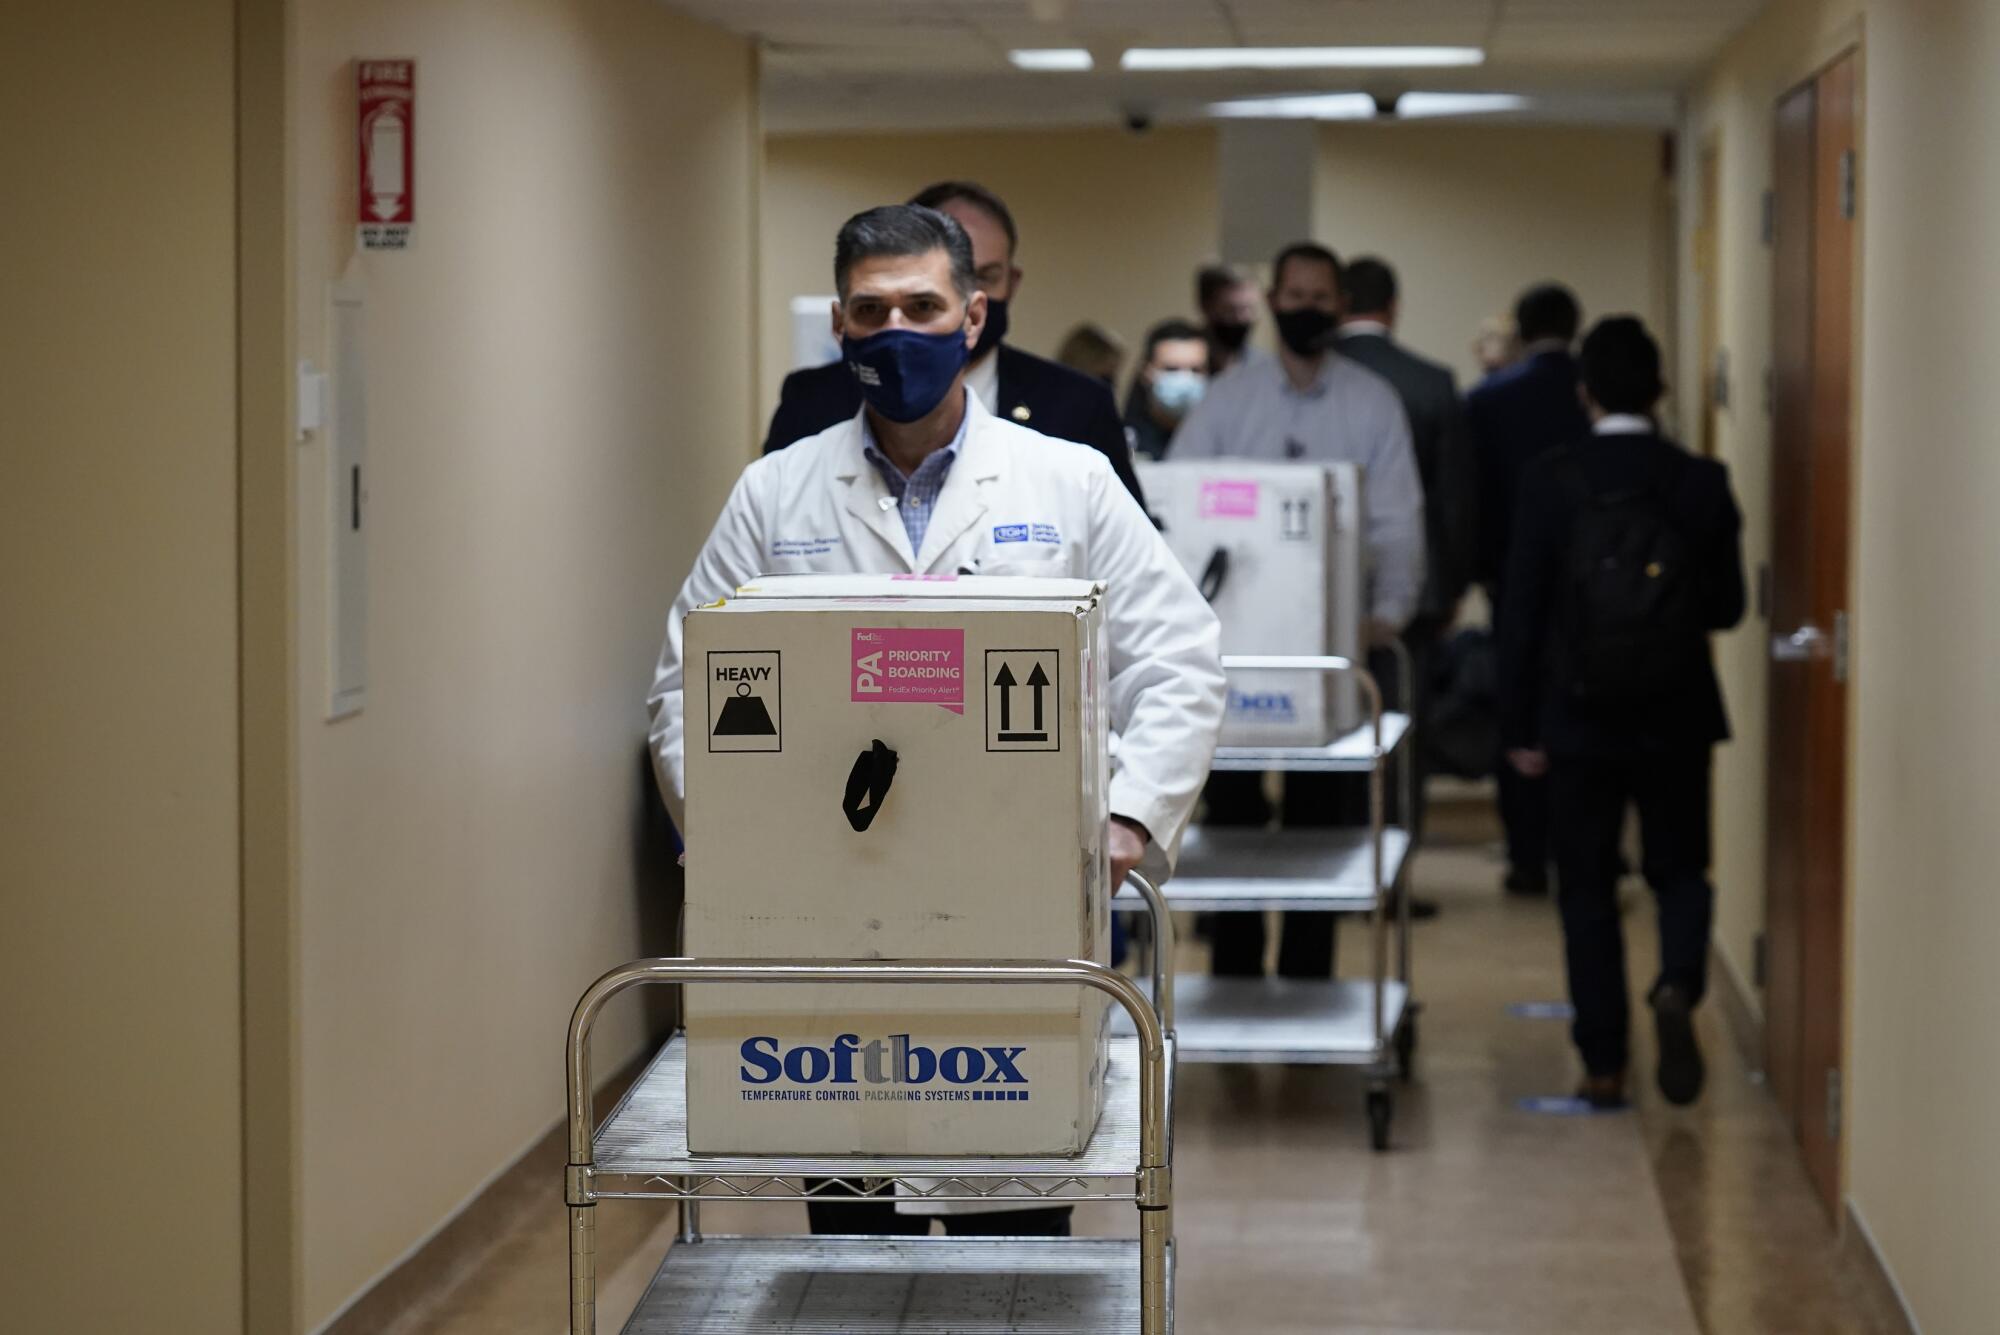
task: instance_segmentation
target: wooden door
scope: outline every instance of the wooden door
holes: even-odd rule
[[[1849,56],[1785,97],[1777,107],[1774,219],[1774,328],[1773,545],[1770,578],[1771,623],[1766,1011],[1767,1064],[1773,1091],[1798,1137],[1812,1178],[1830,1212],[1837,1211],[1844,985],[1847,614],[1857,141],[1855,57]]]

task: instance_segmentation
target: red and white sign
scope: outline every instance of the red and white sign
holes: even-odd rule
[[[364,249],[400,250],[409,248],[414,222],[414,60],[357,60],[358,94],[358,215],[360,243]]]

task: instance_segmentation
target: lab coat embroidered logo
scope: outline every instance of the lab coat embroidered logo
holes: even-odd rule
[[[709,752],[778,752],[782,750],[781,722],[782,718],[780,654],[776,651],[720,651],[708,653]]]
[[[1051,650],[989,650],[986,654],[987,707],[987,751],[1060,751],[1059,686],[1060,652]]]

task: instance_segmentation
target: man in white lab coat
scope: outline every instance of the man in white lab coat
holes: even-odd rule
[[[977,344],[986,313],[965,231],[949,216],[917,205],[870,209],[845,223],[836,242],[834,332],[865,399],[857,417],[752,463],[740,478],[673,607],[649,703],[652,750],[663,793],[678,824],[685,795],[682,620],[693,607],[723,597],[761,574],[806,572],[1080,577],[1105,581],[1112,725],[1119,735],[1107,843],[1114,886],[1135,866],[1162,876],[1169,870],[1211,761],[1225,702],[1218,627],[1212,612],[1102,454],[995,417],[964,384],[968,351]],[[954,1232],[1067,1232],[1067,1208],[996,1213],[929,1204]],[[929,1223],[873,1205],[827,1206],[813,1209],[815,1231],[907,1232]]]

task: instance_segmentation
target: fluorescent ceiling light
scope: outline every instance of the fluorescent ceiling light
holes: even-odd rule
[[[1120,66],[1127,71],[1184,71],[1250,69],[1423,68],[1483,65],[1486,52],[1474,47],[1361,46],[1345,47],[1130,48],[1123,53]]]
[[[1364,120],[1378,117],[1415,119],[1486,114],[1523,110],[1530,105],[1528,98],[1517,94],[1460,92],[1406,92],[1393,100],[1393,112],[1385,111],[1384,104],[1368,93],[1345,92],[1337,93],[1280,95],[1223,101],[1208,106],[1209,115],[1222,118],[1316,120]]]
[[[1373,118],[1377,112],[1376,100],[1367,93],[1351,92],[1252,98],[1213,103],[1207,108],[1210,115],[1222,118],[1311,120],[1360,120]]]
[[[1050,49],[1017,49],[1009,52],[1009,60],[1017,69],[1041,72],[1079,72],[1092,70],[1094,64],[1091,54],[1086,48],[1054,48]]]
[[[1410,92],[1402,95],[1396,102],[1396,115],[1401,118],[1418,118],[1489,114],[1522,110],[1530,104],[1527,98],[1518,94],[1462,92]]]

